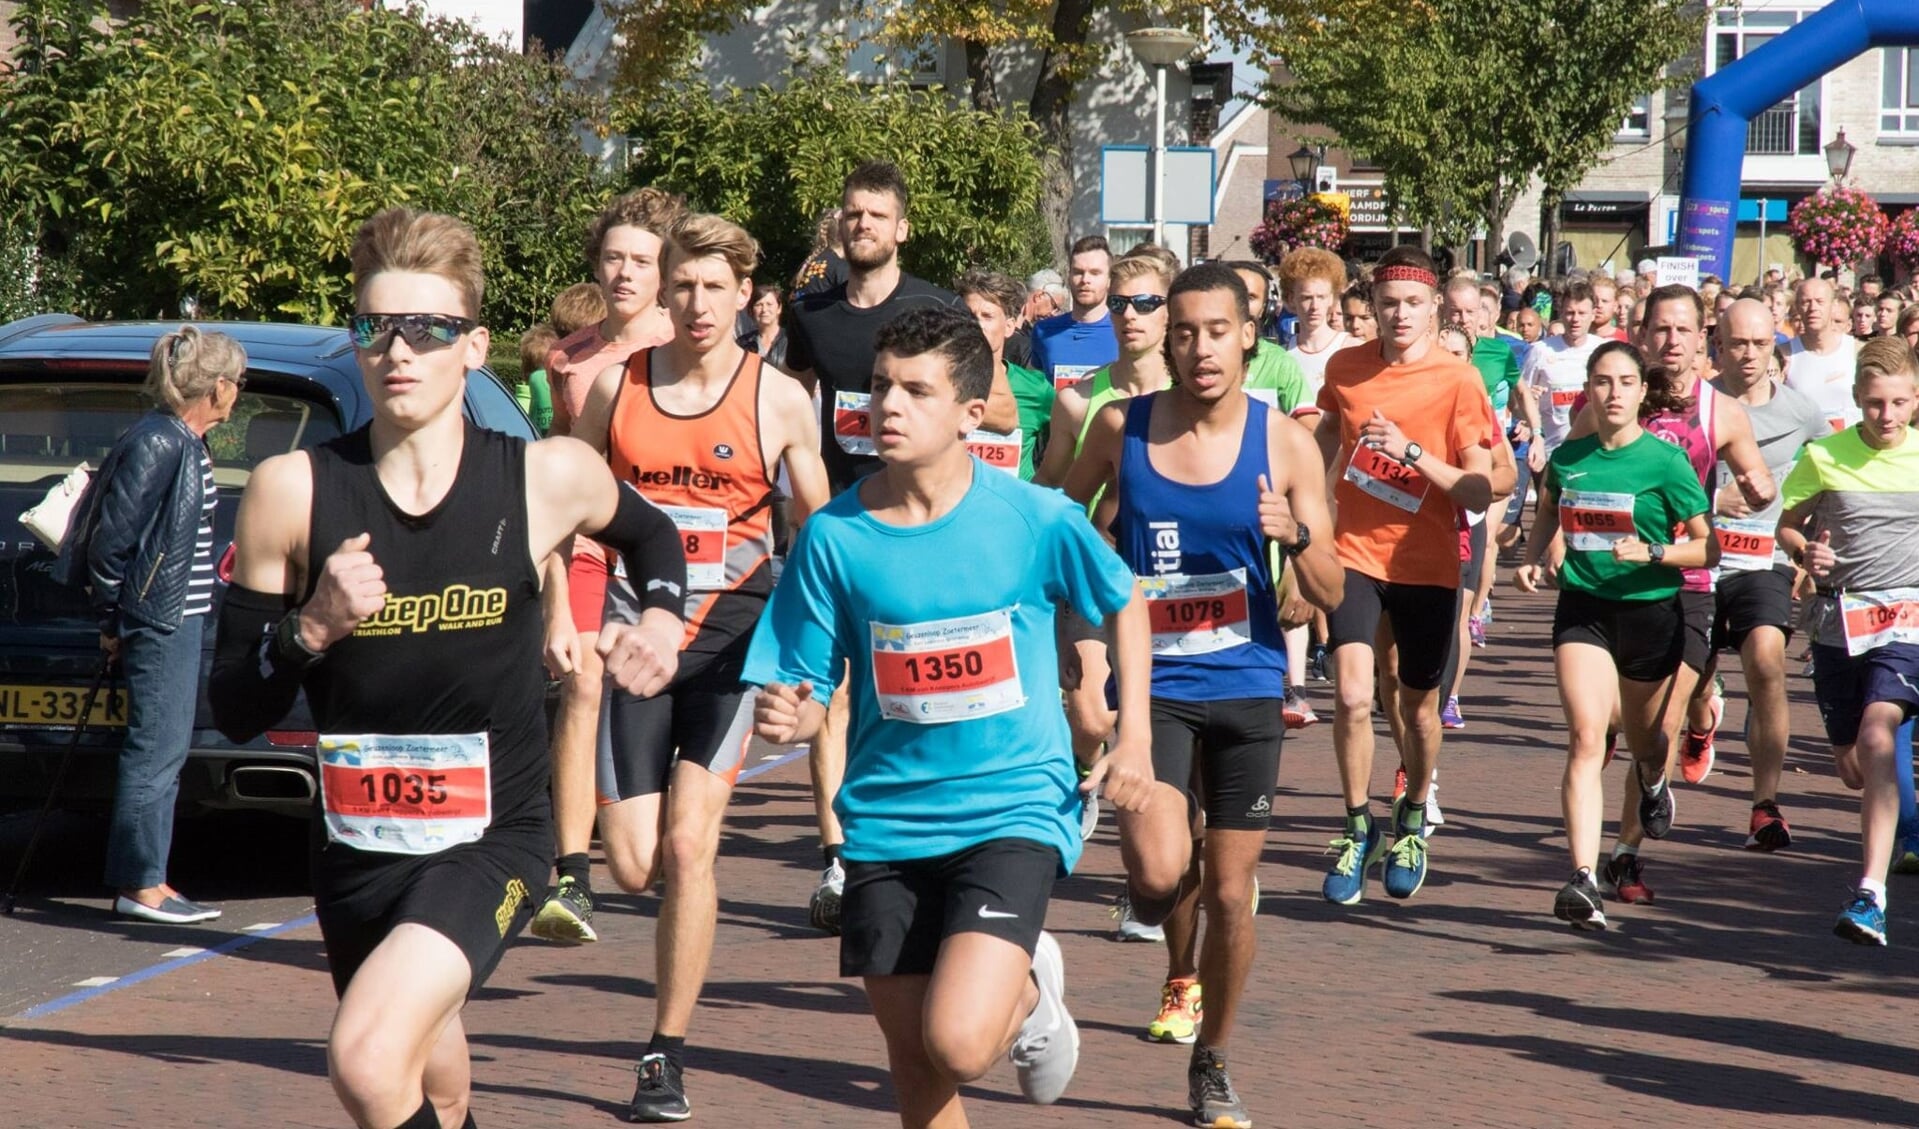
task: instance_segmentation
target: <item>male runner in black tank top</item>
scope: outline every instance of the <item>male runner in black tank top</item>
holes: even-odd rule
[[[551,849],[536,561],[579,533],[623,552],[645,608],[637,625],[610,625],[598,637],[608,676],[632,693],[656,693],[675,673],[686,562],[670,520],[614,478],[588,446],[564,437],[531,444],[472,426],[461,414],[465,374],[486,359],[488,333],[473,321],[481,300],[480,250],[470,228],[453,218],[392,208],[363,224],[352,249],[357,309],[352,334],[375,418],[368,427],[312,450],[269,459],[253,473],[238,516],[234,580],[222,608],[210,698],[220,728],[237,741],[277,722],[304,686],[321,734],[322,801],[314,855],[316,905],[340,1003],[329,1040],[329,1074],[342,1105],[362,1129],[444,1129],[469,1124],[469,1062],[459,1013],[536,905],[547,878]]]

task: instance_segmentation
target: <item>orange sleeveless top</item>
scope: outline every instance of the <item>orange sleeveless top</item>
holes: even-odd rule
[[[759,418],[762,360],[749,351],[717,404],[703,413],[685,417],[667,412],[654,400],[651,376],[652,349],[642,349],[628,358],[609,422],[609,461],[614,473],[671,517],[680,533],[688,564],[685,650],[713,653],[751,633],[772,587],[773,513],[776,485],[764,455]]]

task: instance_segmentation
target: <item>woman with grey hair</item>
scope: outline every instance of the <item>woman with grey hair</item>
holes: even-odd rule
[[[157,405],[123,434],[105,458],[63,554],[69,575],[80,571],[99,625],[101,648],[124,669],[129,696],[128,726],[119,759],[104,878],[116,891],[115,914],[145,921],[179,924],[216,919],[221,911],[189,900],[167,883],[166,871],[179,778],[192,738],[201,666],[202,642],[216,584],[213,537],[216,489],[205,435],[231,415],[245,382],[246,352],[232,338],[186,326],[160,337],[153,348],[145,390]]]

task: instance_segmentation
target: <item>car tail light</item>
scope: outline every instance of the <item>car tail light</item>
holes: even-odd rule
[[[216,567],[216,575],[221,583],[231,583],[235,558],[235,550],[234,543],[229,542]]]
[[[270,745],[277,747],[309,747],[317,745],[318,735],[315,731],[268,730],[265,735]]]

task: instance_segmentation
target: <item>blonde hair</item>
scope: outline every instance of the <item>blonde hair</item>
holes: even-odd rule
[[[1303,247],[1294,250],[1285,256],[1279,267],[1282,294],[1290,298],[1301,283],[1313,279],[1323,279],[1328,282],[1332,293],[1337,297],[1346,289],[1347,277],[1344,262],[1331,252],[1318,248]]]
[[[742,228],[721,216],[708,213],[688,213],[674,223],[666,237],[669,256],[678,255],[690,258],[718,257],[725,261],[737,280],[750,280],[759,262],[761,251],[756,240]]]
[[[1915,375],[1915,357],[1913,351],[1902,338],[1895,336],[1872,337],[1859,345],[1856,360],[1855,389],[1862,386],[1874,376],[1885,375]]]
[[[245,350],[236,340],[217,332],[203,332],[193,325],[186,325],[161,337],[153,345],[144,391],[154,400],[177,415],[190,405],[211,395],[221,380],[238,381],[248,365]]]
[[[1143,277],[1150,277],[1157,280],[1162,291],[1168,290],[1178,269],[1176,265],[1169,264],[1172,254],[1156,247],[1151,251],[1142,252],[1138,246],[1125,255],[1114,261],[1110,270],[1110,285],[1115,288]]]
[[[458,312],[469,317],[478,318],[484,295],[483,259],[479,243],[473,229],[462,220],[443,214],[396,207],[381,211],[360,225],[350,252],[356,302],[360,301],[372,276],[385,272],[432,274],[449,281],[460,291],[465,308]]]
[[[597,268],[606,235],[615,226],[632,226],[649,232],[665,240],[669,230],[686,212],[684,197],[650,186],[621,194],[608,203],[588,230],[585,249],[588,268]]]
[[[570,336],[580,329],[603,322],[609,313],[604,294],[596,284],[583,282],[566,287],[553,301],[549,320],[555,332],[562,338]]]

